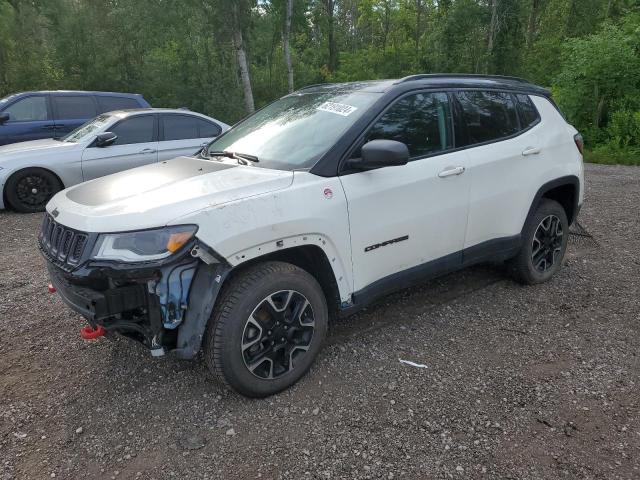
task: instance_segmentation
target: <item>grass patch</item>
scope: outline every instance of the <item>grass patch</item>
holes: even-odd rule
[[[620,149],[622,148],[612,148],[608,146],[601,146],[593,149],[586,149],[584,153],[584,160],[586,163],[590,163],[612,165],[631,165],[640,166],[640,149],[630,148]]]

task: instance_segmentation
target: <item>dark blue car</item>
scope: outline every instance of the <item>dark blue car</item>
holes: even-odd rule
[[[149,103],[139,94],[103,92],[71,91],[37,91],[13,94],[0,99],[0,145],[46,138],[62,137],[95,116],[101,113],[116,110],[150,107]]]

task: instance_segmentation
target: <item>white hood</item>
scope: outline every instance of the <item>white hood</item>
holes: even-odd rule
[[[266,169],[187,157],[180,157],[170,161],[149,165],[118,173],[80,184],[58,193],[46,207],[49,212],[57,211],[56,220],[69,227],[86,232],[116,232],[158,227],[170,224],[172,220],[200,210],[285,188],[292,184],[293,172]]]

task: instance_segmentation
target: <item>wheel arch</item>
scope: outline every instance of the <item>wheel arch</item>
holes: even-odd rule
[[[334,270],[326,253],[320,246],[312,244],[307,244],[285,248],[252,258],[237,265],[230,271],[225,283],[229,281],[234,275],[256,264],[271,261],[278,261],[292,264],[300,268],[310,274],[317,280],[321,287],[326,299],[330,314],[333,315],[337,313],[340,307],[340,292]]]
[[[200,350],[206,327],[215,306],[221,298],[220,294],[233,278],[247,269],[257,264],[272,261],[279,261],[292,264],[304,270],[314,277],[320,285],[327,300],[327,304],[330,317],[336,316],[340,309],[340,294],[336,279],[328,257],[324,251],[318,245],[302,245],[275,251],[258,256],[234,266],[219,258],[220,262],[208,264],[203,262],[198,267],[189,294],[189,305],[186,311],[184,322],[179,328],[176,348],[173,353],[180,358],[187,359],[194,358]]]
[[[561,204],[567,214],[567,218],[570,225],[575,221],[579,212],[580,182],[578,176],[570,175],[555,179],[546,183],[540,187],[536,193],[532,202],[525,221],[534,213],[543,198],[554,200]]]
[[[66,188],[66,187],[59,174],[53,170],[49,168],[40,166],[26,166],[17,169],[11,172],[7,178],[3,186],[2,195],[2,199],[5,206],[9,206],[7,195],[7,189],[11,179],[21,172],[25,170],[32,169],[42,170],[47,172],[53,175],[59,183],[62,189]]]

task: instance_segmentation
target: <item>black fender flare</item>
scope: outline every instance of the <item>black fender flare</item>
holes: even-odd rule
[[[567,176],[559,177],[544,184],[538,189],[532,201],[522,229],[527,221],[535,211],[541,200],[546,193],[558,187],[569,185],[574,187],[575,191],[575,195],[573,201],[573,215],[568,220],[570,225],[575,221],[578,215],[580,206],[579,204],[580,192],[580,181],[578,177],[574,175],[569,175]]]

